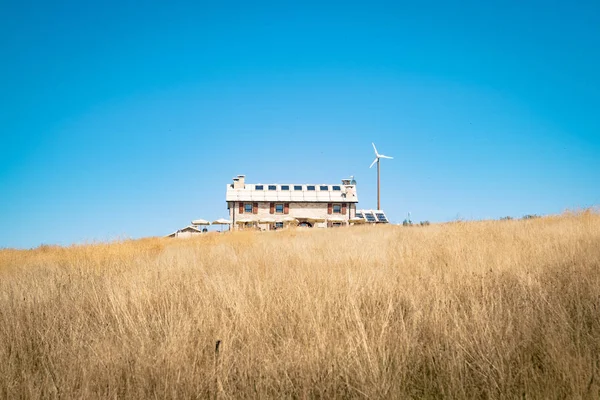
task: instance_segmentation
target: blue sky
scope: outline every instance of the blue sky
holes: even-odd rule
[[[356,2],[173,2],[161,4],[119,1],[69,2],[4,1],[0,5],[0,47],[4,58],[0,66],[0,247],[30,247],[167,234],[197,218],[226,217],[225,186],[235,174],[246,174],[248,182],[333,183],[351,175],[356,177],[361,208],[376,207],[376,170],[368,168],[373,158],[372,143],[395,160],[382,160],[382,207],[393,222],[401,222],[410,210],[413,220],[448,221],[456,218],[477,219],[554,213],[600,204],[600,6],[598,2]]]

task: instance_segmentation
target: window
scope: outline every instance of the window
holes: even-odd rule
[[[263,185],[256,185],[255,188],[255,190],[258,190],[262,191],[263,189]]]
[[[295,191],[301,191],[303,190],[301,185],[295,185],[294,188]]]
[[[281,188],[282,191],[289,191],[289,185],[282,185]]]
[[[308,191],[315,191],[315,186],[313,185],[308,185],[307,188]]]
[[[340,214],[341,212],[341,205],[339,204],[334,204],[333,207],[333,213],[336,214]]]
[[[276,222],[275,224],[275,228],[280,229],[284,227],[284,226],[283,222]]]
[[[275,212],[278,213],[283,213],[284,211],[284,204],[280,203],[279,203],[275,205]]]
[[[332,186],[332,190],[335,191],[341,191],[341,187],[339,186]]]
[[[252,213],[253,211],[252,203],[244,203],[244,212],[247,213]]]
[[[268,188],[269,191],[273,191],[277,190],[277,189],[276,185],[269,185]]]
[[[330,188],[326,185],[321,185],[320,188],[321,191],[328,191],[329,189]]]

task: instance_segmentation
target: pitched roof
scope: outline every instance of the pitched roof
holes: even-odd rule
[[[280,202],[328,202],[351,203],[357,203],[358,199],[355,185],[336,184],[245,184],[244,188],[234,189],[232,184],[227,184],[226,201],[257,201]],[[302,190],[294,190],[300,186]]]

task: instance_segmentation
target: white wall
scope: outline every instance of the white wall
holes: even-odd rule
[[[202,234],[199,232],[189,232],[185,231],[187,232],[177,232],[175,236],[178,238],[188,238]]]

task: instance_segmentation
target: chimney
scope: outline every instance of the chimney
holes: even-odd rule
[[[244,189],[245,187],[245,175],[239,175],[235,178],[233,178],[233,188],[236,189]]]

